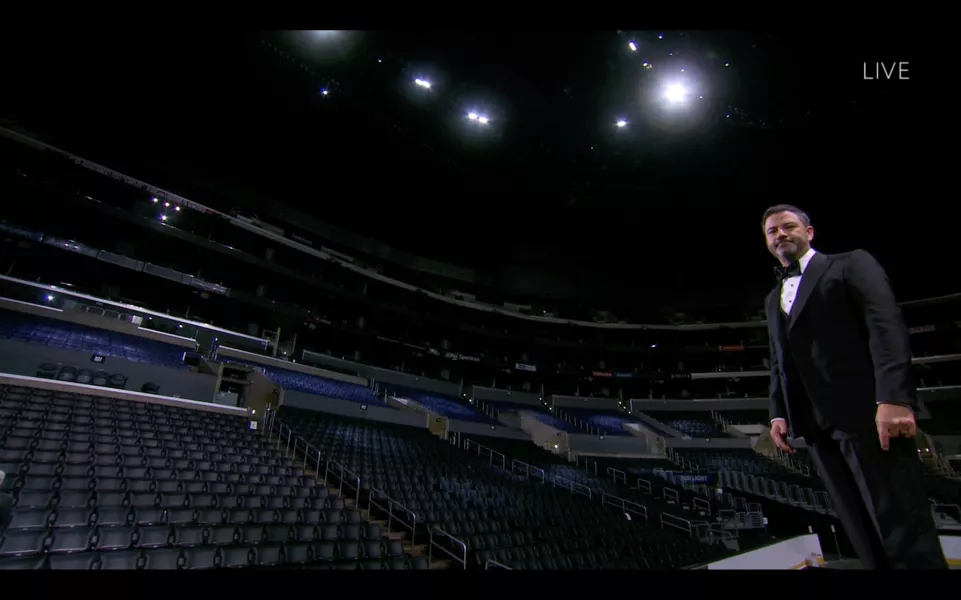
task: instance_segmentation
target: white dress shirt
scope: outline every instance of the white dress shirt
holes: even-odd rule
[[[811,248],[798,260],[802,275],[793,276],[786,278],[782,283],[780,297],[780,306],[785,315],[789,315],[794,304],[804,271],[812,258],[816,252],[813,248]],[[781,420],[785,420],[778,417],[770,422]]]
[[[787,277],[782,283],[780,298],[780,305],[782,310],[786,315],[790,315],[804,272],[810,261],[816,252],[813,248],[809,248],[809,250],[798,260],[802,275]]]

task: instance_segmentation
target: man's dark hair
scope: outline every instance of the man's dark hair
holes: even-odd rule
[[[803,225],[807,227],[811,225],[811,220],[807,213],[794,205],[786,204],[780,204],[768,208],[764,212],[762,218],[762,228],[770,216],[776,214],[783,212],[791,212],[798,216]]]

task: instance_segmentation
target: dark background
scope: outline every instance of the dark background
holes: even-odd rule
[[[218,208],[242,206],[263,214],[269,201],[295,205],[328,222],[415,253],[496,273],[503,284],[611,303],[640,303],[652,298],[752,302],[771,286],[768,256],[760,232],[760,214],[769,204],[797,203],[812,215],[818,234],[815,246],[828,253],[866,247],[885,264],[902,299],[957,292],[956,278],[943,275],[957,242],[951,183],[958,118],[947,40],[931,33],[726,32],[652,31],[542,32],[348,32],[340,36],[305,32],[71,34],[59,32],[4,40],[0,118],[41,135],[45,141]],[[645,99],[658,85],[655,75],[683,64],[690,70],[706,96],[688,120],[664,117]],[[863,61],[911,61],[910,82],[862,81]],[[492,107],[492,125],[480,134],[464,128],[463,110],[473,102]],[[426,95],[409,83],[422,75],[436,84]],[[632,122],[623,132],[610,125],[623,115]],[[650,72],[641,67],[642,56],[656,65]]]

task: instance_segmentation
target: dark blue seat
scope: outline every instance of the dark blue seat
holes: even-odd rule
[[[384,403],[374,391],[362,385],[335,380],[291,370],[273,367],[269,367],[249,361],[231,359],[229,361],[254,367],[262,370],[266,376],[286,390],[296,391],[371,405],[383,405]]]
[[[4,310],[0,310],[0,338],[12,339],[20,341],[85,351],[94,354],[134,361],[161,365],[173,368],[186,368],[181,359],[184,348],[170,344],[116,332],[101,330],[88,326]]]

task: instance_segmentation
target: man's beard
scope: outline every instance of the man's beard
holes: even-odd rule
[[[790,261],[796,260],[800,258],[802,251],[801,245],[793,241],[789,241],[780,243],[775,249],[775,254],[780,257]]]

